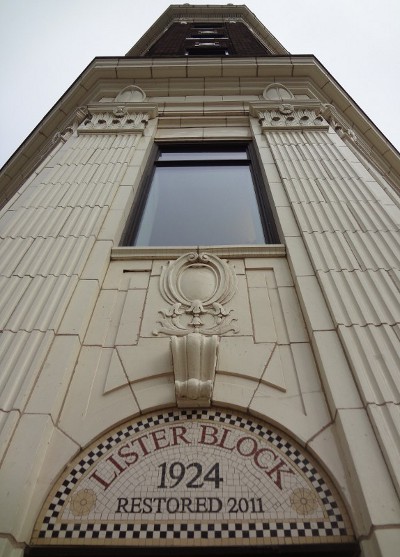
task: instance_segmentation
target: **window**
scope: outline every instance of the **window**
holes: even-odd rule
[[[149,246],[220,245],[245,245],[271,243],[278,241],[274,223],[266,202],[265,188],[258,185],[260,181],[257,170],[252,162],[251,149],[247,144],[157,145],[152,164],[152,168],[143,187],[133,217],[134,226],[125,234],[125,245]]]

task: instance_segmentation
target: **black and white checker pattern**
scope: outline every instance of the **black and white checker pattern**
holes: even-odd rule
[[[213,539],[218,540],[241,539],[267,539],[286,538],[294,539],[309,538],[328,539],[348,537],[349,533],[332,492],[315,468],[301,452],[279,434],[260,424],[239,415],[217,410],[203,410],[176,410],[148,417],[119,430],[93,448],[74,466],[57,491],[48,507],[37,535],[36,543],[56,543],[60,540],[75,540],[77,544],[81,539],[122,540],[167,540],[172,539],[189,540]],[[233,426],[245,430],[262,438],[282,451],[307,478],[318,494],[327,516],[327,520],[314,522],[298,520],[287,522],[245,520],[224,522],[192,522],[174,521],[158,523],[109,523],[89,521],[63,522],[59,518],[63,508],[76,484],[96,461],[121,442],[150,428],[185,420],[205,420]]]

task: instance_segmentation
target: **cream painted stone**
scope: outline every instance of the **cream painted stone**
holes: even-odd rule
[[[333,330],[334,326],[325,301],[320,287],[315,276],[308,276],[304,277],[296,277],[296,288],[303,313],[307,326],[310,331],[329,330]]]
[[[303,445],[319,431],[330,423],[330,418],[323,422],[319,421],[321,415],[315,416],[311,413],[308,416],[305,411],[303,401],[300,395],[288,397],[283,393],[277,396],[277,390],[263,384],[258,387],[250,404],[249,409],[250,413],[260,418],[273,423],[288,433]]]
[[[57,277],[51,276],[45,277],[37,276],[33,278],[28,287],[18,301],[15,297],[13,301],[15,306],[10,317],[3,327],[6,330],[17,331],[21,329],[31,331],[35,329],[43,331],[54,329],[58,327],[77,282],[77,276],[68,277],[63,275]],[[7,296],[7,290],[5,289],[2,294]]]
[[[279,344],[287,344],[290,342],[288,333],[287,324],[285,320],[280,293],[278,288],[270,288],[268,291],[269,298],[271,303],[272,317],[274,325],[276,332],[276,339]],[[297,300],[295,304],[298,304]]]
[[[198,139],[203,138],[203,128],[169,128],[167,129],[158,129],[155,136],[155,140],[164,140],[172,139],[177,140],[194,139]]]
[[[252,378],[258,380],[260,379],[271,356],[274,347],[274,343],[256,344],[252,337],[234,336],[236,337],[221,337],[218,351],[217,372],[221,372],[227,375],[235,375]]]
[[[203,135],[204,139],[219,139],[229,140],[239,139],[237,140],[251,139],[251,133],[249,128],[244,126],[234,126],[230,127],[213,128],[207,127],[203,128]]]
[[[280,225],[284,237],[295,237],[300,236],[299,228],[297,224],[291,207],[280,206],[276,207],[276,211],[278,218],[278,226]]]
[[[71,210],[71,213],[59,233],[60,236],[82,236],[89,237],[98,235],[99,232],[108,213],[108,207],[82,207],[84,208],[76,207]]]
[[[89,238],[81,237],[70,237],[66,238],[62,237],[56,238],[36,238],[25,255],[20,261],[14,272],[15,275],[22,276],[26,275],[31,276],[40,275],[44,277],[51,275],[58,276],[63,275],[70,276],[81,273],[93,245],[95,241],[93,237]]]
[[[392,268],[400,268],[400,251],[398,248],[398,232],[390,231],[386,232],[382,231],[378,232],[363,232],[359,231],[352,233],[345,233],[345,239],[355,256],[360,263],[359,265],[361,269],[372,269],[370,270],[383,269],[388,270]]]
[[[254,332],[254,338],[256,343],[275,343],[277,340],[277,333],[269,293],[267,288],[249,288],[249,296]]]
[[[99,293],[99,286],[97,280],[80,280],[78,283],[67,309],[58,330],[58,334],[78,335],[82,343]]]
[[[324,291],[332,315],[336,324],[349,326],[355,324],[363,326],[368,324],[377,325],[384,323],[391,325],[400,322],[399,289],[386,271],[381,270],[373,271],[357,271],[349,272],[344,270],[340,272],[331,271],[327,273],[321,272],[316,275]]]
[[[145,290],[128,290],[125,299],[121,316],[120,317],[119,324],[115,341],[116,345],[131,345],[136,344],[138,340],[141,320],[145,300],[146,292]]]
[[[59,413],[70,381],[72,376],[81,346],[78,336],[65,336],[57,335],[54,340],[49,351],[27,405],[25,412],[35,414],[50,414],[55,423]]]
[[[227,259],[227,263],[233,268],[236,275],[242,275],[246,274],[244,260],[242,259],[233,259],[231,260]]]
[[[21,414],[17,411],[12,411],[6,412],[0,410],[0,462],[2,461],[4,454],[8,448],[9,442],[13,434]]]
[[[347,327],[339,326],[338,331],[357,384],[363,403],[371,403],[382,404],[386,402],[393,403],[400,403],[399,354],[400,340],[391,326],[383,325],[379,327],[371,326],[362,327],[358,326]]]
[[[281,287],[285,287],[294,286],[294,283],[292,274],[290,271],[287,259],[283,257],[280,258],[276,258],[273,263],[274,271],[274,275],[275,282],[271,284],[269,280],[272,276],[272,274],[267,274],[267,283],[270,288]]]
[[[309,342],[299,342],[295,343],[293,342],[290,346],[292,352],[300,387],[302,393],[322,392],[322,388],[315,361],[312,349]]]
[[[112,261],[109,266],[103,285],[103,289],[128,290],[130,279],[133,273],[141,273],[147,271],[152,271],[152,260],[142,260],[138,260],[116,261]]]
[[[273,381],[268,379],[275,378],[277,384],[272,386],[279,388],[282,392],[286,392],[286,396],[288,397],[296,396],[301,393],[301,388],[299,376],[299,373],[296,367],[297,363],[294,358],[292,347],[294,344],[282,345],[277,344],[262,379],[262,383],[268,386]],[[277,396],[281,397],[282,393],[277,393]]]
[[[339,232],[353,231],[361,229],[359,223],[362,219],[359,220],[353,216],[354,214],[349,207],[347,203],[334,202],[328,203],[311,203],[307,204],[299,203],[294,203],[292,207],[300,229],[304,232],[312,233]]]
[[[326,201],[325,196],[321,192],[318,186],[318,181],[302,178],[298,179],[292,178],[283,180],[285,189],[292,203],[302,203],[321,202]]]
[[[102,284],[110,263],[110,254],[112,246],[112,241],[96,241],[86,262],[86,264],[81,275],[81,279],[86,280],[98,280],[100,287]]]
[[[295,289],[291,287],[278,288],[278,294],[280,299],[282,310],[284,320],[290,342],[308,342],[309,340],[302,313],[301,312]]]
[[[351,520],[356,527],[359,514],[357,506],[351,492],[350,479],[342,458],[341,450],[335,425],[330,425],[316,434],[307,444],[307,448],[324,467],[328,472],[334,484],[344,499]]]
[[[290,202],[287,195],[282,183],[278,182],[269,183],[268,187],[270,193],[272,197],[273,206],[278,207],[290,207]]]
[[[120,185],[112,202],[111,206],[111,210],[115,210],[124,211],[127,207],[131,207],[133,201],[134,195],[134,188],[130,185]]]
[[[154,338],[153,332],[156,328],[162,316],[160,312],[168,308],[168,304],[161,296],[159,288],[159,276],[151,276],[147,293],[146,302],[144,308],[140,332],[140,336]]]
[[[282,183],[282,176],[281,176],[276,164],[275,163],[264,163],[263,165],[263,169],[265,172],[267,179],[268,183],[272,183],[276,182],[278,183]]]
[[[316,331],[312,333],[314,354],[317,360],[321,379],[330,409],[333,416],[338,408],[361,408],[362,404],[355,381],[345,355],[343,348],[336,331]]]
[[[322,271],[335,270],[340,271],[345,268],[350,271],[360,268],[364,259],[355,256],[355,252],[347,242],[348,233],[336,232],[325,232],[324,234],[314,233],[304,233],[304,240],[311,258],[314,268]],[[357,233],[349,233],[352,238]]]
[[[291,269],[294,276],[310,276],[314,274],[314,271],[310,261],[310,258],[304,242],[303,238],[297,237],[288,237],[286,240],[286,246],[289,264]]]
[[[31,246],[34,240],[33,238],[8,238],[2,240],[0,243],[0,259],[1,263],[0,268],[0,276],[10,277],[12,276],[19,263]]]
[[[116,389],[129,383],[117,351],[114,348],[111,358],[108,371],[104,388],[104,394],[108,393]]]
[[[20,545],[13,545],[11,540],[6,538],[0,538],[0,557],[23,557],[24,553],[24,546]]]
[[[172,359],[170,347],[170,337],[154,337],[152,338],[141,338],[136,346],[118,346],[117,350],[129,381],[132,383],[156,376],[169,374],[173,372],[172,365]]]
[[[162,269],[168,265],[168,259],[162,259],[160,260],[156,260],[152,262],[151,276],[160,276],[162,272]],[[192,252],[196,252],[197,248],[197,246],[191,246],[190,248],[189,246],[187,253]]]
[[[94,345],[108,347],[114,347],[120,318],[122,313],[125,301],[126,293],[116,290],[101,290],[98,297],[97,302],[90,320],[84,341],[84,345]]]
[[[400,540],[400,525],[397,524],[390,528],[379,529],[375,529],[367,539],[363,539],[360,543],[362,553],[362,557],[398,557]]]
[[[125,209],[121,210],[109,210],[102,226],[98,235],[98,240],[108,240],[112,241],[115,246],[121,237],[124,229],[129,212],[129,207],[125,207]]]
[[[372,526],[376,527],[393,524],[400,524],[400,502],[393,488],[393,484],[388,471],[381,452],[365,410],[353,409],[343,410],[339,409],[336,416],[339,438],[346,466],[350,475],[352,492],[357,502],[357,507],[362,523],[359,528],[359,535],[368,535]]]
[[[166,408],[176,406],[174,377],[171,372],[171,375],[147,379],[137,383],[133,387],[133,392],[139,406],[141,412],[149,412],[161,408]]]
[[[267,283],[267,279],[266,275],[269,273],[275,274],[274,273],[273,269],[265,269],[261,270],[247,270],[246,273],[247,277],[247,281],[249,288],[266,288]],[[247,260],[246,258],[246,267],[248,268]]]
[[[212,400],[213,404],[236,409],[246,412],[254,395],[258,383],[248,378],[240,377],[233,375],[227,375],[221,372],[217,372],[214,385]]]
[[[278,286],[293,286],[293,280],[286,259],[283,257],[252,257],[250,256],[245,258],[245,264],[246,270],[253,271],[259,270],[260,271],[264,271],[265,281],[263,284],[259,281],[258,286],[265,286],[265,282],[269,288],[275,288]]]
[[[147,289],[148,287],[150,276],[150,272],[142,272],[138,271],[130,272],[125,269],[124,274],[126,274],[129,281],[128,286],[129,290],[136,289]]]
[[[41,509],[43,502],[43,496],[46,496],[57,479],[68,463],[74,458],[81,448],[59,429],[54,428],[51,434],[45,453],[42,465],[36,481],[36,487],[33,493],[30,503],[29,511],[24,525],[23,538],[29,540],[35,521]]]
[[[275,345],[270,359],[267,363],[266,368],[261,379],[261,382],[271,387],[279,389],[281,391],[286,392],[287,388],[285,378],[285,371],[282,364],[281,352],[285,348]],[[286,373],[289,373],[289,370],[286,370]]]
[[[82,446],[86,445],[101,433],[112,427],[116,423],[136,415],[139,411],[136,401],[129,388],[118,389],[104,395],[104,389],[113,352],[112,349],[96,347],[83,347],[81,351],[62,411],[59,422],[59,427],[73,440]]]
[[[1,363],[0,386],[0,408],[5,411],[16,410],[23,411],[47,354],[54,338],[53,330],[46,333],[35,331],[30,333],[23,331],[17,333],[5,332],[0,333],[0,359]]]
[[[37,485],[39,474],[45,458],[46,450],[52,434],[53,426],[50,416],[41,415],[25,415],[21,418],[0,469],[0,499],[2,503],[0,507],[0,522],[2,531],[12,535],[17,542],[29,542],[30,528],[25,526],[27,521],[32,523],[36,515],[29,516],[29,508],[30,502]]]
[[[391,475],[394,484],[397,492],[400,496],[400,471],[399,467],[400,457],[400,405],[390,403],[385,405],[380,406],[373,404],[367,405],[367,411],[372,423],[380,446]]]
[[[303,392],[302,395],[303,402],[307,416],[312,417],[315,424],[321,424],[321,429],[325,427],[332,421],[332,417],[329,410],[324,393],[320,391],[321,392]]]

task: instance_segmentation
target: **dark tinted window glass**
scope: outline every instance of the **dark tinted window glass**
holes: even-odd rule
[[[197,167],[186,166],[182,167],[160,167],[156,169],[151,188],[136,241],[136,245],[173,245],[251,244],[264,243],[264,237],[250,173],[248,166],[201,166]]]
[[[246,149],[208,150],[203,152],[190,149],[177,151],[167,149],[160,154],[137,233],[135,245],[152,246],[259,244],[266,243]]]
[[[161,152],[158,158],[159,161],[172,161],[209,160],[247,160],[248,156],[246,150],[226,150],[212,151],[205,150],[203,151],[169,151]]]

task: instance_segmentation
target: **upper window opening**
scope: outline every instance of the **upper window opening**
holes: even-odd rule
[[[272,243],[277,240],[272,231],[274,227],[268,211],[262,189],[256,185],[254,165],[247,145],[207,144],[189,146],[178,145],[172,146],[160,145],[157,149],[152,172],[142,191],[131,232],[126,235],[126,244],[139,246],[246,245]]]

